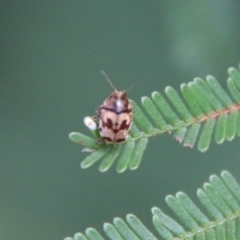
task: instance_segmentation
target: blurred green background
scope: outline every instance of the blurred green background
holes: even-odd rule
[[[98,171],[98,164],[87,170],[81,170],[79,165],[86,155],[81,152],[81,147],[69,141],[68,134],[74,130],[91,135],[81,121],[86,114],[91,116],[112,90],[101,75],[99,70],[105,70],[119,90],[125,89],[139,81],[144,82],[129,93],[129,97],[140,103],[140,96],[149,95],[155,90],[163,92],[167,84],[179,90],[180,83],[189,82],[195,77],[205,78],[209,74],[215,76],[226,89],[227,67],[237,67],[240,61],[240,2],[235,0],[210,0],[194,1],[190,0],[138,1],[11,1],[2,1],[0,11],[0,80],[1,144],[0,159],[0,239],[36,240],[45,239],[61,239],[91,226],[102,232],[102,223],[111,221],[116,216],[124,218],[127,213],[134,213],[153,230],[150,210],[151,206],[158,206],[169,213],[163,198],[168,194],[173,194],[180,190],[184,191],[196,201],[195,192],[212,173],[219,174],[221,170],[227,169],[240,181],[239,137],[220,146],[214,143],[206,153],[201,153],[195,148],[191,150],[183,148],[168,135],[164,135],[151,139],[141,165],[137,171],[117,174],[114,166],[104,175]]]

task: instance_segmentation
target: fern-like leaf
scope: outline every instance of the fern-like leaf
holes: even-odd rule
[[[118,218],[114,218],[113,223],[104,223],[103,228],[109,239],[116,240],[136,240],[140,239],[147,240],[151,239],[174,240],[186,239],[199,240],[216,240],[220,239],[229,240],[236,240],[240,239],[240,186],[229,172],[223,171],[220,177],[214,175],[210,176],[210,182],[204,184],[202,189],[197,189],[197,195],[202,206],[205,209],[205,213],[198,207],[195,204],[184,192],[179,192],[174,196],[169,194],[165,199],[167,204],[176,216],[179,222],[178,222],[167,215],[158,207],[153,207],[151,210],[153,215],[152,219],[154,227],[156,231],[154,233],[147,229],[141,221],[134,214],[128,214],[125,220]],[[84,235],[83,233],[76,233],[73,238],[65,238],[65,240],[85,240],[89,239],[93,240],[104,239],[94,228],[87,228]]]
[[[174,138],[184,146],[191,148],[197,143],[198,148],[201,152],[205,152],[209,148],[213,135],[217,144],[221,144],[226,140],[230,141],[234,139],[236,135],[240,136],[240,74],[238,70],[231,68],[228,70],[229,76],[227,83],[229,94],[224,90],[214,77],[208,76],[206,81],[196,77],[191,83],[181,85],[182,98],[172,87],[166,87],[165,91],[166,97],[156,91],[152,93],[151,97],[142,97],[142,109],[131,99],[131,103],[134,107],[134,120],[127,139],[123,144],[112,144],[98,143],[96,138],[100,135],[95,131],[93,131],[95,138],[91,138],[80,133],[71,133],[69,136],[72,141],[79,143],[86,147],[83,151],[88,151],[92,152],[81,164],[81,168],[87,168],[97,161],[102,158],[102,162],[99,168],[101,172],[107,171],[112,165],[116,159],[118,159],[117,168],[117,172],[121,173],[128,169],[132,170],[137,169],[140,164],[143,154],[148,142],[148,138],[160,134],[173,132]]]

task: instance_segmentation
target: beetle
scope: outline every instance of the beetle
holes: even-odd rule
[[[131,127],[133,116],[133,107],[130,102],[125,92],[131,88],[126,90],[122,91],[118,91],[111,81],[110,79],[104,71],[101,71],[102,74],[106,79],[110,85],[114,90],[110,95],[97,110],[97,115],[93,119],[99,118],[99,122],[98,129],[101,139],[108,143],[116,144],[123,143],[126,139],[129,131]],[[136,86],[138,83],[130,87],[132,88]]]

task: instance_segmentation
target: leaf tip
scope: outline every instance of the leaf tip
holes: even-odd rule
[[[142,96],[141,99],[142,104],[147,98],[148,100],[148,97],[146,96]]]
[[[210,75],[209,75],[207,75],[206,80],[209,81],[216,79],[212,76]]]
[[[187,84],[189,86],[187,87],[191,87],[190,88],[194,86],[196,84],[192,81]]]
[[[81,152],[86,152],[90,153],[95,151],[95,149],[91,148],[83,148]]]
[[[165,86],[165,93],[169,92],[170,91],[174,90],[171,86],[167,86],[166,88]]]
[[[80,168],[83,169],[85,169],[89,167],[89,166],[85,164],[82,162],[80,164]]]
[[[186,83],[182,83],[180,86],[180,88],[182,91],[185,87],[186,89],[187,84]]]
[[[153,91],[155,92],[152,92],[151,97],[153,98],[160,93],[156,92],[158,91]]]
[[[219,179],[216,175],[211,175],[209,178],[209,179],[211,183],[216,180]]]
[[[175,135],[176,136],[173,136],[174,139],[181,144],[183,140],[184,139],[180,137]]]
[[[199,145],[198,150],[203,153],[207,151],[209,147],[210,146],[201,147],[203,146],[200,147]]]
[[[110,167],[101,167],[100,165],[99,170],[102,174],[103,173],[107,171]]]
[[[159,213],[160,209],[159,208],[154,206],[154,207],[151,208],[151,211],[153,215],[157,215]]]
[[[122,219],[118,217],[114,217],[113,222],[115,224],[116,224],[123,221]]]
[[[133,165],[135,166],[129,166],[129,170],[133,171],[137,169],[138,167],[138,165]]]
[[[79,232],[77,233],[75,233],[74,236],[74,240],[79,239],[86,239],[86,237],[84,236],[85,235]]]
[[[109,223],[104,223],[103,226],[103,228],[106,232],[110,227],[111,229],[111,224]]]
[[[202,81],[202,79],[198,77],[196,77],[192,80],[196,83],[200,81]]]
[[[203,194],[203,190],[200,188],[198,188],[197,191],[197,195],[198,197],[202,195]]]
[[[176,193],[176,198],[179,198],[177,199],[184,197],[186,197],[186,194],[184,192],[180,191]]]
[[[229,75],[230,74],[236,71],[236,69],[232,67],[231,66],[228,70]]]
[[[118,168],[116,169],[117,173],[121,174],[122,173],[125,171],[126,171],[127,167],[123,168]]]
[[[227,170],[223,170],[220,175],[222,176],[220,177],[230,176],[231,175]]]
[[[183,145],[184,147],[192,149],[194,145],[188,143],[184,143]]]
[[[128,213],[126,217],[127,221],[129,221],[133,220],[134,216],[134,215],[130,213],[129,215]]]
[[[175,197],[172,195],[168,195],[165,197],[165,201],[168,203],[174,201],[175,201]]]
[[[73,240],[73,238],[69,237],[65,237],[64,240]]]
[[[76,134],[76,132],[71,132],[68,136],[71,141],[72,139]]]

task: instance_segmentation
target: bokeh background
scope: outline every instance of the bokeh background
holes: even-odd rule
[[[136,1],[86,1],[82,0],[58,1],[10,1],[1,1],[0,14],[0,133],[0,239],[36,240],[45,239],[62,239],[91,226],[102,232],[102,223],[111,221],[116,216],[124,218],[129,213],[134,213],[153,231],[150,208],[157,205],[170,214],[163,199],[168,194],[174,194],[181,189],[196,201],[195,192],[212,173],[219,174],[221,170],[227,169],[240,181],[239,137],[220,146],[213,142],[209,150],[204,154],[195,149],[184,149],[167,134],[151,139],[139,170],[117,174],[114,166],[105,174],[98,172],[98,163],[88,170],[81,170],[79,165],[86,155],[81,152],[81,147],[69,141],[68,134],[74,130],[91,135],[82,122],[83,116],[91,116],[112,90],[101,75],[99,70],[105,70],[119,90],[125,89],[139,81],[144,82],[128,94],[139,104],[141,96],[149,95],[155,90],[163,92],[165,87],[169,85],[179,90],[180,83],[189,82],[195,77],[205,78],[209,74],[215,76],[226,89],[227,67],[237,67],[240,62],[240,0],[208,0],[194,1],[190,0]]]

